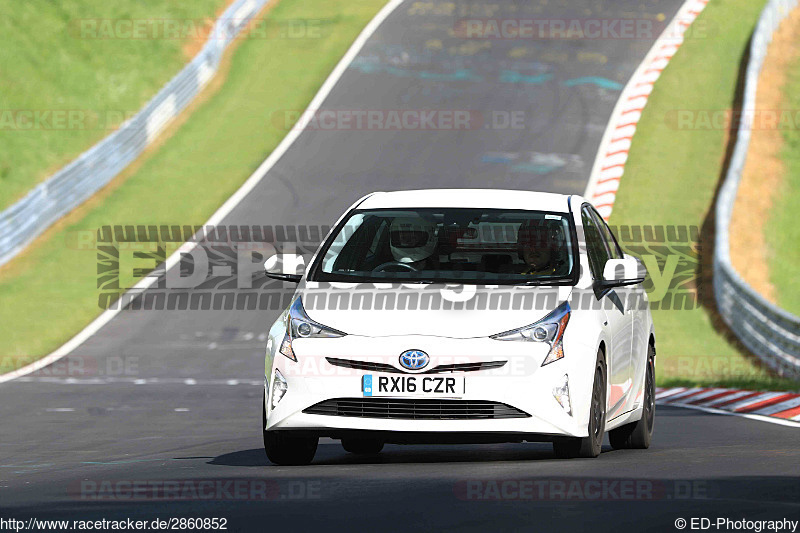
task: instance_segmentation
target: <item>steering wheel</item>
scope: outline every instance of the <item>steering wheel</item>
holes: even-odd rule
[[[389,261],[378,266],[373,269],[372,272],[385,272],[388,267],[400,267],[410,272],[418,272],[419,270],[413,266],[407,263],[403,263],[398,261]]]

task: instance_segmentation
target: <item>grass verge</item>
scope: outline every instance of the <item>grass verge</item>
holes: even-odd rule
[[[750,37],[765,0],[732,0],[725,2],[710,2],[697,21],[716,30],[706,38],[688,38],[657,82],[639,124],[610,223],[614,225],[666,225],[695,226],[700,227],[699,260],[694,269],[694,281],[698,290],[700,306],[690,309],[654,310],[658,352],[659,386],[704,385],[773,389],[798,389],[800,384],[775,377],[765,370],[732,339],[716,314],[710,283],[710,246],[713,242],[713,203],[727,157],[728,133],[721,129],[699,127],[678,129],[672,118],[678,110],[715,111],[732,108],[738,96],[739,78]]]
[[[766,232],[765,236],[770,253],[770,280],[776,288],[777,301],[781,307],[800,317],[800,231],[798,220],[798,206],[800,206],[800,113],[796,110],[800,110],[800,59],[793,63],[786,75],[786,83],[783,89],[787,110],[795,120],[794,126],[783,130],[784,145],[781,156],[786,166],[785,179],[776,195],[771,214],[765,226]]]
[[[96,250],[75,247],[75,236],[110,223],[162,224],[166,223],[201,224],[239,187],[287,133],[271,125],[269,117],[272,110],[303,109],[361,30],[384,4],[383,0],[295,0],[277,4],[268,15],[276,23],[296,24],[299,20],[325,21],[324,30],[304,38],[254,38],[242,40],[231,59],[224,87],[197,107],[178,130],[155,151],[146,155],[127,176],[121,176],[85,205],[52,228],[21,255],[0,271],[0,325],[0,373],[33,361],[65,342],[100,313],[97,303]]]
[[[187,63],[205,24],[210,23],[227,4],[229,0],[194,0],[190,2],[115,0],[74,0],[59,2],[40,0],[0,0],[0,32],[2,39],[0,50],[0,210],[26,195],[31,188],[105,136],[126,118],[135,112]],[[166,20],[181,24],[174,34],[165,34],[163,24]],[[134,22],[139,36],[133,39]]]

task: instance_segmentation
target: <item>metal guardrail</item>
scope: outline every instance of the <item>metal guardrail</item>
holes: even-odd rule
[[[738,136],[728,171],[720,191],[715,208],[716,222],[715,248],[713,260],[714,270],[714,294],[720,314],[743,344],[766,364],[782,376],[800,379],[800,318],[779,308],[765,299],[746,283],[733,267],[730,259],[729,230],[735,201],[750,142],[750,129],[746,121],[742,120],[739,125]],[[756,96],[758,79],[774,32],[783,20],[798,4],[798,0],[769,0],[761,15],[751,40],[749,61],[746,72],[742,112],[744,117],[756,109]]]
[[[224,51],[238,34],[269,0],[236,0],[214,24],[208,40],[200,52],[174,77],[134,116],[125,122],[116,130],[32,190],[23,198],[0,213],[0,265],[6,263],[53,223],[72,210],[108,183],[144,151],[164,129],[194,98],[215,74]]]

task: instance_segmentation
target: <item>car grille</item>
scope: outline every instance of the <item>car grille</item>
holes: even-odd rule
[[[368,398],[341,398],[325,400],[304,410],[303,413],[323,415],[367,418],[434,420],[443,420],[456,419],[460,420],[524,418],[531,417],[528,413],[499,402],[467,400],[409,399],[391,398]]]
[[[439,365],[430,370],[422,373],[435,373],[458,372],[467,372],[492,369],[503,367],[507,361],[491,361],[487,362],[467,363],[460,364]]]
[[[398,369],[389,364],[351,360],[327,357],[326,359],[331,365],[341,367],[378,372],[398,372]]]
[[[503,367],[508,361],[490,361],[485,362],[439,365],[423,372],[415,372],[418,374],[427,374],[457,372],[467,372],[493,369]],[[388,364],[327,357],[326,359],[331,365],[336,366],[355,369],[377,372],[396,373],[405,371]]]

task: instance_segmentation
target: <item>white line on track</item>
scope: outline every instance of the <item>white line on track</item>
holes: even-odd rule
[[[773,417],[754,414],[742,413],[738,413],[702,406],[687,404],[683,404],[679,402],[674,404],[670,403],[658,403],[662,405],[674,407],[679,407],[697,410],[720,415],[728,415],[785,426],[800,428],[800,423],[792,420],[782,419]]]
[[[784,416],[775,416],[786,412],[800,405],[800,397],[797,393],[781,392],[760,392],[732,389],[725,389],[717,388],[713,389],[674,387],[675,388],[657,389],[656,400],[657,405],[673,406],[693,409],[716,414],[731,415],[754,420],[792,427],[800,427],[800,415],[792,417]],[[735,412],[740,409],[777,399],[783,396],[787,397],[773,405],[769,405],[747,412]]]
[[[0,376],[0,384],[15,379],[26,382],[43,382],[76,385],[124,383],[139,385],[165,384],[204,385],[263,385],[262,380],[205,380],[158,378],[116,378],[92,379],[64,378],[28,378],[24,377],[57,361],[73,351],[113,319],[122,309],[104,310],[104,312],[66,343],[45,357],[24,367]],[[616,142],[626,153],[630,146],[630,140],[616,141],[610,137],[619,127],[619,119],[629,98],[641,97],[630,103],[645,102],[650,90],[640,93],[634,90],[634,80],[640,77],[640,72],[658,51],[660,47],[666,48],[661,36],[653,46],[621,94],[602,140],[589,183],[584,194],[587,199],[592,199],[598,186],[601,165],[612,144]],[[210,217],[203,227],[217,225],[238,206],[241,202],[260,182],[298,138],[304,129],[300,123],[301,127],[293,128],[275,149],[236,192]],[[308,109],[319,108],[366,42],[383,22],[405,0],[390,0],[362,31],[325,81],[309,105]],[[712,408],[679,403],[666,404],[725,415],[731,415],[788,426],[800,427],[800,422],[752,414],[734,413]],[[180,261],[181,254],[190,252],[202,239],[195,239],[184,244],[167,258],[164,271],[171,269]],[[158,280],[154,277],[146,277],[129,290],[126,296],[140,295]],[[660,405],[664,403],[662,399],[672,395],[684,395],[685,388],[678,393],[663,391],[658,395]],[[693,4],[699,0],[687,0],[679,10],[673,22]],[[613,192],[609,191],[612,203],[616,192],[616,187]],[[674,45],[669,57],[678,49]],[[700,0],[703,5],[708,1]],[[665,63],[658,68],[664,69]]]
[[[17,382],[44,383],[63,385],[78,385],[82,386],[91,385],[125,384],[138,385],[168,385],[205,386],[209,385],[218,386],[263,386],[264,380],[242,379],[202,379],[168,378],[157,377],[151,378],[129,378],[117,377],[95,378],[73,378],[51,377],[22,377],[17,379]]]
[[[364,28],[328,77],[308,106],[308,110],[319,108],[366,42],[382,23],[404,0],[390,0]],[[202,227],[217,225],[251,192],[297,139],[303,130],[302,123],[291,130],[276,148],[237,191],[219,208]],[[22,368],[0,375],[0,384],[29,374],[47,366],[67,355],[93,335],[115,317],[122,309],[116,309],[105,311],[85,328],[66,343],[47,356]],[[165,272],[177,264],[183,253],[187,253],[196,247],[200,239],[193,239],[197,242],[186,242],[167,258]],[[127,292],[126,296],[139,295],[158,280],[154,277],[146,277]]]

